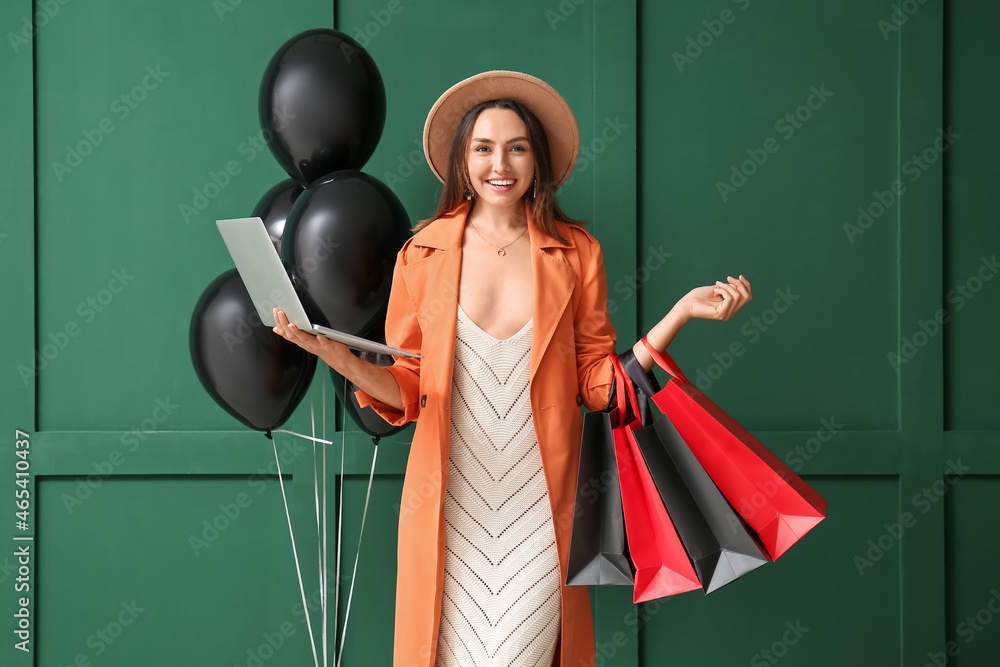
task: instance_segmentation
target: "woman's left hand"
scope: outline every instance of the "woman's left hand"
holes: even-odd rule
[[[752,295],[750,283],[743,275],[738,278],[728,277],[728,284],[717,281],[715,285],[711,285],[695,288],[680,299],[690,318],[696,318],[722,320],[729,320],[741,307],[752,299]]]

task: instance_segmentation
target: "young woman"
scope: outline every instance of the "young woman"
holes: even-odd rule
[[[582,421],[580,405],[596,411],[607,404],[612,375],[608,355],[615,350],[616,335],[608,317],[605,269],[599,243],[559,209],[554,192],[570,175],[580,144],[575,118],[563,98],[543,81],[520,72],[492,71],[466,79],[445,92],[431,110],[425,123],[424,146],[429,165],[444,185],[436,215],[418,226],[397,257],[385,329],[387,345],[421,354],[420,358],[396,357],[394,366],[383,368],[362,361],[338,342],[300,332],[277,311],[275,332],[314,353],[360,388],[355,396],[395,426],[416,420],[401,499],[394,646],[394,666],[593,666],[595,651],[588,588],[563,586],[571,533]],[[750,283],[742,276],[690,291],[647,333],[650,344],[663,350],[690,318],[728,319],[751,298]],[[631,349],[647,371],[654,362],[639,341]]]

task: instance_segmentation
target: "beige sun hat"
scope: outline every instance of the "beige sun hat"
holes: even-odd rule
[[[579,132],[575,118],[568,104],[558,92],[542,80],[521,72],[497,70],[480,73],[457,83],[441,95],[428,114],[423,132],[423,147],[428,164],[438,179],[444,182],[451,143],[460,122],[470,110],[480,103],[489,100],[508,98],[523,104],[535,114],[544,129],[549,144],[553,173],[557,188],[563,184],[571,173],[579,151]]]

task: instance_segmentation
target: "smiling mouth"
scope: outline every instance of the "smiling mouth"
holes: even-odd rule
[[[512,187],[516,183],[516,179],[491,179],[486,181],[493,189],[502,190],[506,190]]]

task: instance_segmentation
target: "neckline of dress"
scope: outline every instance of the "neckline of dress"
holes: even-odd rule
[[[533,317],[528,320],[517,332],[506,338],[498,338],[487,332],[474,321],[462,307],[458,302],[458,311],[461,316],[485,337],[497,342],[509,342],[515,340],[525,333],[532,325],[533,321]]]

